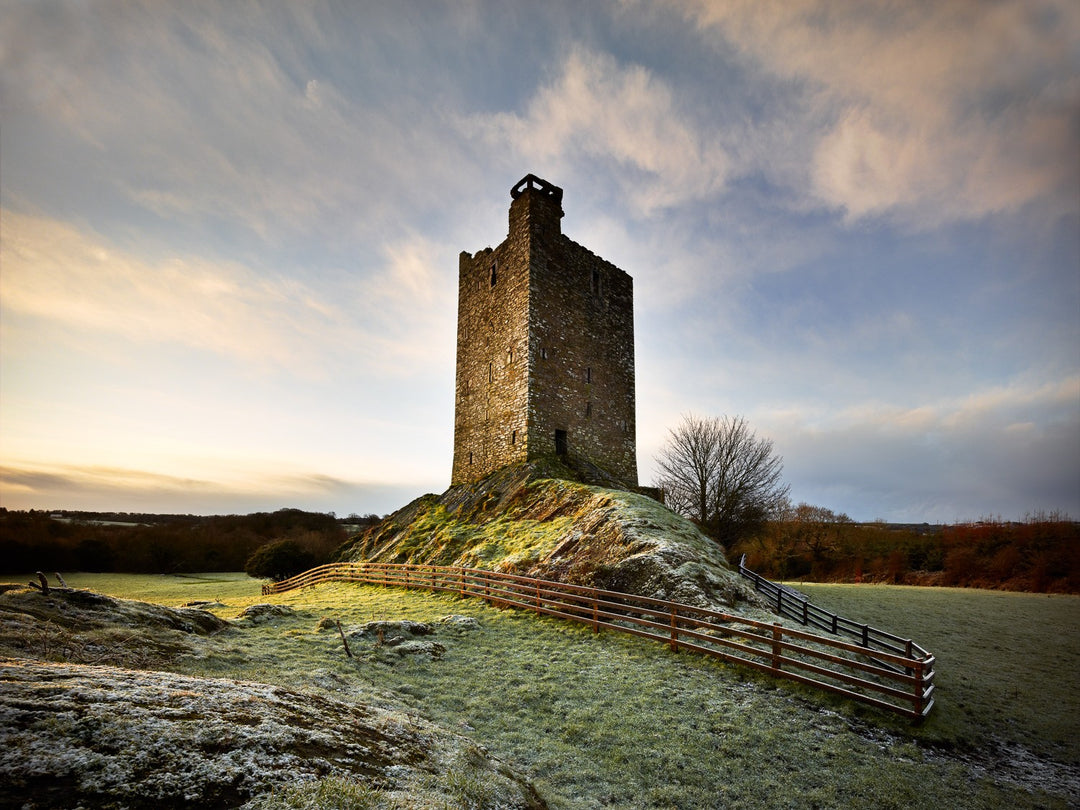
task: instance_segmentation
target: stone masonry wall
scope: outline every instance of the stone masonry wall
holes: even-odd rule
[[[452,484],[474,481],[507,464],[557,454],[556,431],[561,431],[570,460],[585,459],[633,486],[637,483],[636,462],[632,285],[630,276],[561,234],[561,190],[529,175],[514,189],[507,238],[496,248],[460,254],[455,432]]]
[[[569,459],[584,458],[630,485],[637,485],[633,311],[633,288],[631,276],[564,236],[550,249],[534,251],[530,285],[530,455],[537,456],[554,454],[556,430],[565,431]]]
[[[459,259],[459,300],[454,457],[452,483],[477,480],[493,470],[527,458],[527,339],[528,283],[527,243],[519,244],[508,240],[494,250],[488,248],[472,256],[463,252]],[[497,278],[493,287],[490,280],[493,267]]]

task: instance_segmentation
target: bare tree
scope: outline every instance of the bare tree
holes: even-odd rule
[[[820,563],[838,552],[843,532],[852,524],[851,518],[845,513],[838,514],[824,507],[815,506],[802,502],[793,509],[788,519],[792,523],[794,536],[798,542],[810,555],[812,566]]]
[[[787,502],[788,487],[781,481],[783,459],[774,454],[771,440],[757,437],[743,417],[722,417],[698,418],[689,413],[678,427],[670,431],[668,440],[657,459],[665,500],[671,508],[692,519],[717,541],[725,545],[740,537],[760,530],[774,509]]]

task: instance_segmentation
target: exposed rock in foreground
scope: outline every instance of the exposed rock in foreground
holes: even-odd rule
[[[118,624],[149,628],[174,630],[202,635],[217,632],[227,627],[228,623],[206,610],[193,607],[172,608],[140,601],[120,599],[86,590],[66,588],[52,588],[45,594],[35,589],[16,585],[0,584],[0,613],[15,612],[29,615],[41,621],[48,621],[70,628],[98,628]]]
[[[215,634],[228,628],[228,622],[205,610],[188,607],[174,608],[137,601],[120,599],[84,590],[53,588],[47,593],[20,585],[2,584],[0,588],[0,657],[32,658],[90,664],[109,664],[142,669],[154,666],[191,650],[194,638]]]
[[[236,807],[276,787],[335,777],[371,796],[373,806],[427,807],[466,806],[468,790],[482,788],[489,806],[509,808],[544,808],[544,803],[526,781],[465,738],[448,733],[416,717],[330,699],[272,685],[95,666],[0,660],[0,786],[0,808],[125,807],[129,808]]]
[[[572,473],[549,464],[533,462],[505,467],[477,483],[452,487],[440,496],[426,495],[404,507],[342,548],[338,559],[470,566],[651,596],[724,610],[741,602],[760,605],[759,597],[727,563],[719,546],[702,534],[693,524],[644,494],[586,485],[561,477]]]

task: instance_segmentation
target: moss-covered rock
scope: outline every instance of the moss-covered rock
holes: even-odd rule
[[[563,476],[572,474],[550,462],[532,462],[505,467],[476,483],[452,487],[439,496],[425,494],[346,544],[338,553],[341,560],[468,566],[652,596],[715,608],[733,607],[738,601],[757,605],[760,599],[729,566],[720,547],[686,520],[650,497],[634,492],[588,485]]]

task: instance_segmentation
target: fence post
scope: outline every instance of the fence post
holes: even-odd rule
[[[593,623],[594,634],[599,634],[598,611],[598,596],[595,588],[592,592]]]
[[[541,607],[540,587],[538,582],[535,587],[535,600],[537,608]]]
[[[778,671],[781,669],[781,656],[782,652],[780,644],[782,637],[782,626],[778,623],[774,623],[772,634],[773,639],[772,648],[772,668]]]
[[[914,670],[915,686],[915,691],[913,701],[914,709],[916,716],[921,716],[924,706],[924,665],[921,660],[915,662]]]
[[[862,627],[862,646],[869,649],[869,626],[864,624]]]
[[[670,647],[673,651],[678,652],[678,632],[676,606],[672,603],[671,608],[671,636]]]

